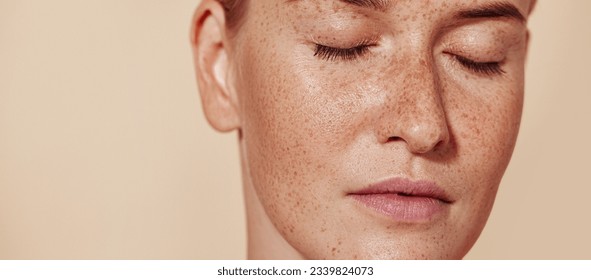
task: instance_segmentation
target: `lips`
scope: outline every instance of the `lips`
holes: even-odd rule
[[[453,202],[447,193],[435,183],[430,181],[414,181],[402,178],[394,178],[372,184],[361,190],[347,194],[362,205],[396,221],[409,222],[414,222],[427,221],[444,212]]]

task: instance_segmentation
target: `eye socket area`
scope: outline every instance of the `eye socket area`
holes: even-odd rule
[[[469,73],[477,77],[494,77],[506,75],[506,68],[511,66],[506,63],[514,59],[507,60],[510,57],[514,57],[516,49],[520,47],[522,42],[519,30],[499,27],[497,23],[486,22],[473,25],[461,26],[447,30],[439,37],[435,45],[434,52],[440,54],[444,54],[446,60],[454,65],[456,69],[464,70]]]
[[[345,61],[345,62],[357,60],[368,54],[371,50],[372,47],[378,46],[375,40],[362,40],[350,47],[343,47],[331,46],[327,44],[317,43],[313,43],[314,47],[314,52],[313,56],[323,60],[332,62]],[[465,69],[477,75],[484,76],[501,76],[507,72],[501,67],[505,59],[496,59],[484,60],[473,59],[465,50],[457,51],[450,50],[442,52],[445,54],[451,56],[456,63]]]

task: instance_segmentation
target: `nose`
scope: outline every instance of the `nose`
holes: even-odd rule
[[[414,154],[424,154],[447,146],[450,140],[450,134],[442,97],[443,89],[436,70],[432,63],[422,59],[407,65],[402,69],[398,68],[400,74],[391,81],[387,87],[385,100],[381,114],[378,121],[378,138],[382,144],[401,141],[405,142],[408,150]]]

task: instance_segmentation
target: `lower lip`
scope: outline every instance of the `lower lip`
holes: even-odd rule
[[[352,195],[357,201],[366,206],[397,221],[410,222],[417,222],[429,220],[444,210],[445,202],[435,198],[418,196],[407,196],[390,193],[386,193],[384,194],[360,194]]]

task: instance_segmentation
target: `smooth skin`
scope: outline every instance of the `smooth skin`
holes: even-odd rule
[[[192,37],[197,77],[203,108],[208,121],[217,131],[238,131],[248,228],[248,259],[461,259],[475,243],[489,216],[499,184],[512,154],[520,124],[524,89],[524,67],[528,42],[527,18],[534,4],[531,0],[377,1],[386,5],[376,8],[335,0],[249,0],[245,16],[237,27],[228,28],[222,5],[216,0],[203,0],[195,14]],[[404,222],[393,220],[356,202],[348,195],[387,178],[433,181],[443,188],[452,200],[442,213],[424,221]],[[514,6],[522,17],[476,13],[484,7],[499,7]]]

